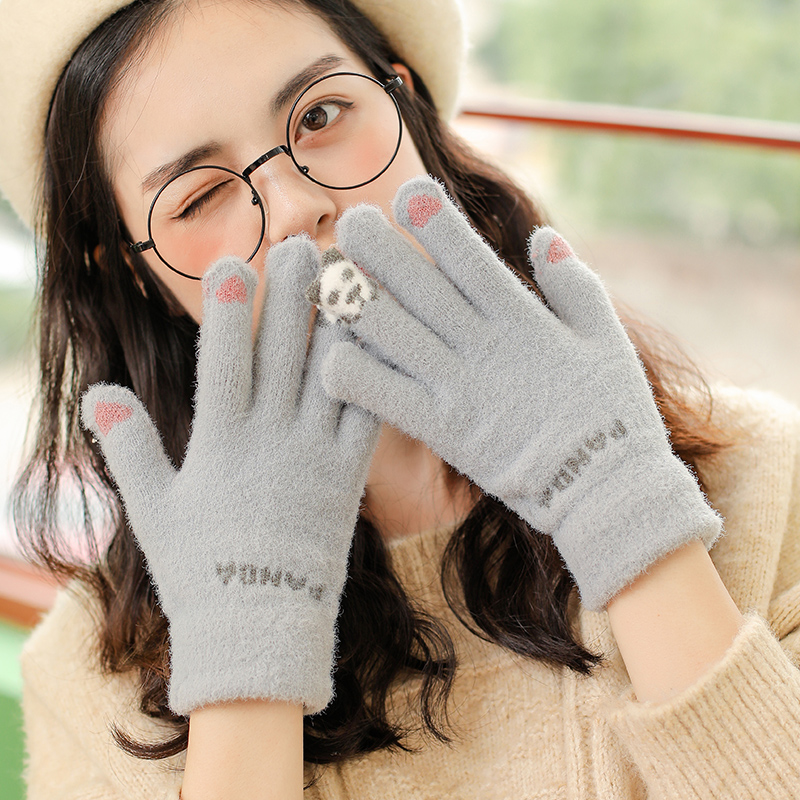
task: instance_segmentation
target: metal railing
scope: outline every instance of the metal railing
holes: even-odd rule
[[[661,136],[672,139],[695,140],[800,151],[800,124],[783,122],[603,104],[562,101],[534,100],[486,100],[482,99],[468,101],[461,110],[462,116],[551,126],[602,133]]]

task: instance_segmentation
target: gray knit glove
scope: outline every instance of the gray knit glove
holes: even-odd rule
[[[323,384],[332,397],[363,406],[432,448],[438,455],[539,530],[552,536],[589,609],[598,610],[653,562],[696,537],[710,548],[721,532],[721,520],[709,506],[689,469],[674,455],[642,367],[598,277],[575,257],[568,245],[549,227],[532,234],[529,257],[549,308],[490,249],[432,178],[414,178],[400,188],[394,202],[395,218],[436,262],[431,263],[373,207],[363,206],[346,211],[337,226],[338,247],[349,261],[331,260],[310,288],[309,297],[330,313],[348,321],[362,343],[343,342],[332,345],[323,369]]]
[[[146,558],[170,631],[171,651],[170,708],[183,716],[200,706],[240,698],[269,698],[304,703],[306,714],[323,710],[332,696],[331,674],[335,645],[335,622],[353,533],[380,422],[364,410],[330,400],[320,384],[323,357],[333,341],[349,338],[345,330],[317,319],[307,356],[310,310],[302,292],[319,268],[319,253],[310,238],[296,237],[269,249],[269,288],[254,356],[251,309],[258,276],[250,266],[235,258],[220,259],[204,277],[204,318],[199,337],[198,378],[192,434],[181,470],[176,470],[165,453],[157,431],[141,402],[125,387],[101,384],[93,386],[82,398],[82,421],[95,435],[122,496],[132,530]]]

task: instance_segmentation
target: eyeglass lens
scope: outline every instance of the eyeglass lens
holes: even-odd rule
[[[394,100],[380,84],[364,76],[337,74],[325,78],[307,88],[296,102],[287,125],[288,147],[297,168],[311,180],[327,188],[340,189],[354,188],[371,182],[389,167],[398,149],[401,133],[400,115]],[[258,250],[263,236],[266,212],[252,185],[240,175],[224,168],[205,166],[187,170],[162,188],[150,211],[150,234],[159,257],[174,270],[189,277],[201,277],[207,267],[223,255],[234,255],[249,261]]]

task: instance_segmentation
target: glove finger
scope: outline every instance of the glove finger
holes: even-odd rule
[[[392,202],[396,221],[413,236],[474,307],[488,319],[505,318],[523,309],[545,309],[532,292],[497,256],[471,225],[469,221],[448,197],[441,185],[427,175],[412,179],[401,186]]]
[[[430,433],[427,423],[434,419],[434,398],[429,392],[412,378],[404,376],[367,353],[357,345],[349,342],[337,342],[330,349],[323,366],[322,376],[323,386],[330,396],[348,403],[353,403],[368,411],[414,438],[427,441]]]
[[[538,228],[531,236],[529,244],[529,256],[537,282],[551,308],[562,322],[575,331],[591,337],[606,337],[624,332],[608,295],[598,275],[579,260],[565,240],[550,227]]]
[[[337,342],[349,342],[355,338],[347,325],[330,321],[322,312],[316,317],[299,410],[299,415],[304,424],[322,428],[334,433],[346,470],[354,481],[366,480],[369,466],[381,425],[379,419],[371,413],[355,405],[350,405],[331,397],[323,386],[322,369],[331,347]]]
[[[305,289],[319,269],[319,254],[315,244],[309,237],[302,235],[292,237],[271,247],[267,256],[268,289],[261,318],[256,361],[257,376],[256,383],[260,403],[280,414],[287,414],[296,409],[307,356],[311,309],[305,297]]]
[[[226,257],[216,262],[203,276],[203,319],[199,335],[197,376],[198,384],[195,399],[195,430],[200,422],[208,430],[215,430],[221,416],[238,415],[245,412],[251,402],[252,390],[252,308],[258,277],[254,269],[238,258]]]
[[[309,425],[322,426],[325,431],[333,430],[337,427],[342,411],[342,401],[330,397],[323,387],[321,376],[324,361],[331,347],[335,342],[352,340],[354,337],[346,325],[329,320],[325,314],[317,313],[312,334],[309,352],[304,375],[298,414]]]
[[[351,261],[341,259],[329,261],[309,289],[306,296],[329,317],[349,324],[353,332],[365,342],[381,359],[399,367],[402,371],[432,386],[445,374],[452,374],[457,367],[457,356],[434,334]]]
[[[337,224],[337,244],[345,255],[361,267],[388,290],[405,308],[449,345],[457,348],[469,344],[485,322],[473,307],[437,266],[430,261],[374,207],[363,205],[346,210]]]
[[[155,425],[138,397],[126,387],[107,384],[94,384],[81,397],[81,422],[84,428],[91,431],[98,442],[107,466],[119,489],[137,536],[143,535],[151,526],[140,523],[152,513],[156,513],[161,499],[177,474],[166,453]]]
[[[372,457],[380,436],[382,425],[380,418],[371,412],[353,404],[345,404],[341,410],[338,427],[339,437],[344,452],[348,454],[353,469],[360,469],[364,472],[355,478],[366,482]]]

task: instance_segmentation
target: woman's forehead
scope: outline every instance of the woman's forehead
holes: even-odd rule
[[[291,8],[241,1],[241,2],[205,4],[180,10],[163,31],[136,57],[108,101],[101,129],[102,149],[112,176],[122,164],[144,175],[187,150],[215,140],[225,147],[229,136],[245,142],[249,136],[260,137],[281,93],[289,92],[302,76],[326,71],[326,67],[364,67],[320,17]]]
[[[233,2],[199,3],[182,6],[165,20],[160,31],[132,57],[115,91],[115,95],[128,95],[138,92],[150,96],[156,88],[163,91],[176,90],[190,103],[202,100],[204,94],[223,85],[233,89],[240,84],[254,83],[264,87],[280,84],[307,64],[319,58],[326,52],[356,58],[321,17],[294,7],[285,8],[271,3],[234,0]]]

